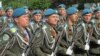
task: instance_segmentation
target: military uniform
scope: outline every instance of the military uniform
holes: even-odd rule
[[[32,33],[31,33],[31,29],[27,27],[29,25],[26,22],[28,22],[28,21],[24,21],[25,22],[24,26],[27,26],[23,28],[22,25],[16,22],[16,21],[15,22],[16,24],[13,25],[13,26],[10,25],[12,27],[7,27],[7,28],[5,28],[5,30],[2,36],[4,38],[6,36],[6,39],[8,39],[9,41],[7,41],[7,44],[6,44],[7,48],[5,47],[4,51],[3,52],[5,51],[6,53],[5,53],[5,56],[22,56],[24,51],[23,50],[25,49],[25,46],[29,46],[29,40],[30,40],[30,38],[32,38]],[[13,16],[15,20],[15,18],[18,18],[16,19],[17,20],[20,16],[26,16],[26,18],[24,19],[25,20],[25,19],[28,19],[28,16],[25,14],[25,10],[23,8],[18,8],[14,10]],[[19,12],[20,11],[20,13],[19,14],[17,12]],[[20,18],[20,19],[22,19]],[[23,18],[23,17],[22,17]],[[23,19],[22,20],[23,20]],[[18,21],[19,21],[19,20]],[[21,22],[20,23],[21,23]],[[20,26],[19,25],[20,25]],[[2,55],[1,56],[2,56]]]
[[[74,39],[73,34],[74,34],[73,29],[74,26],[73,25],[71,29],[68,24],[67,22],[66,24],[64,24],[63,32],[64,30],[62,37],[63,37],[60,44],[58,52],[58,56],[60,54],[64,56],[68,56],[70,55],[66,54],[67,50],[71,45],[72,47],[73,37]]]
[[[94,54],[92,55],[98,55],[99,56],[100,54],[100,44],[99,46],[98,41],[100,38],[99,39],[100,36],[98,35],[100,30],[99,29],[99,21],[98,23],[99,19],[98,21],[96,19],[95,23],[96,22],[94,26],[93,35],[92,39],[91,37],[90,48],[90,55]]]
[[[46,53],[46,55],[50,55],[52,53],[52,49],[54,48],[52,48],[55,41],[56,35],[57,33],[55,29],[48,24],[45,24],[46,29],[45,29],[43,33],[44,33],[44,39],[43,46],[41,47],[44,53]]]
[[[70,25],[69,21],[67,21],[64,23],[64,25],[62,25],[62,28],[61,28],[62,30],[61,31],[64,31],[62,35],[62,39],[61,39],[60,46],[59,46],[59,49],[57,54],[58,56],[75,56],[73,55],[73,50],[72,49],[73,49],[73,44],[72,43],[73,43],[74,36],[73,36],[75,32],[74,30],[75,28],[74,27],[75,27],[74,22],[73,25]],[[77,9],[73,7],[70,7],[67,9],[67,12],[69,16],[72,15],[72,14],[77,13]],[[68,18],[69,20],[70,18]],[[70,49],[70,51],[68,51]],[[72,51],[70,52],[70,51]],[[59,29],[58,29],[59,30]],[[72,47],[72,48],[71,47]],[[72,53],[71,53],[72,52]],[[70,53],[70,54],[69,53]]]
[[[26,28],[25,32],[23,32],[20,28],[16,27],[13,27],[11,28],[6,31],[5,31],[4,35],[8,32],[7,36],[8,35],[10,39],[10,42],[12,38],[13,39],[11,43],[9,44],[9,48],[6,50],[8,50],[6,54],[6,56],[22,56],[23,50],[24,50],[26,45],[28,45],[29,38],[32,36],[30,32],[31,32],[29,28]],[[9,32],[9,30],[10,30],[10,31]],[[25,33],[26,32],[28,33]],[[28,35],[27,36],[27,34],[28,34]],[[15,52],[15,50],[16,50],[16,51]]]
[[[99,36],[100,30],[100,21],[98,17],[96,17],[96,14],[94,18],[92,21],[94,25],[93,34],[93,36],[90,42],[90,55],[93,56],[100,56],[100,43],[99,45],[98,40],[100,40],[100,34]],[[94,13],[98,14],[99,12],[100,14],[100,7],[96,7],[96,10],[95,8]]]
[[[37,28],[35,31],[33,29],[32,32],[34,31],[33,35],[33,39],[31,43],[31,47],[32,53],[34,56],[44,56],[46,55],[42,52],[41,47],[43,43],[43,38],[44,40],[43,34],[40,33],[44,33],[42,31],[42,27]],[[30,55],[29,54],[29,56],[30,56]]]
[[[91,14],[91,10],[90,9],[85,9],[82,11],[82,14],[84,16],[84,18],[83,18],[84,20],[80,22],[78,28],[77,29],[79,31],[78,35],[77,35],[78,37],[77,37],[77,40],[75,44],[74,52],[75,56],[88,56],[89,55],[89,49],[90,49],[90,46],[89,44],[92,37],[92,33],[93,33],[93,24],[91,23],[91,20],[90,21],[89,20],[87,21],[85,20],[85,16],[87,16],[88,13],[90,15]],[[80,28],[81,30],[79,31]],[[91,17],[89,19],[91,19]],[[89,13],[90,13],[90,14]],[[87,18],[88,19],[88,18]]]
[[[79,33],[78,33],[79,35],[77,35],[77,40],[75,44],[74,53],[75,53],[75,56],[88,56],[89,53],[89,50],[86,50],[85,48],[88,48],[88,47],[85,47],[87,43],[89,45],[90,42],[90,39],[91,39],[92,35],[91,35],[92,33],[89,33],[91,31],[92,32],[93,29],[92,29],[92,24],[90,23],[87,24],[87,23],[84,22],[81,22],[81,24],[78,27],[77,29],[79,31]],[[88,34],[89,34],[89,37],[88,37]],[[88,28],[88,27],[90,27]],[[79,31],[80,30],[80,31]],[[90,30],[90,31],[89,30]],[[80,34],[81,33],[81,34]]]
[[[10,40],[9,36],[6,34],[5,35],[3,31],[0,35],[0,56],[4,56],[6,52],[6,49],[8,48],[8,44],[10,43],[8,43]]]
[[[42,25],[42,23],[41,22],[37,23],[33,20],[31,20],[30,23],[29,27],[30,26],[32,28],[33,32],[36,32],[34,31]]]
[[[54,27],[52,25],[51,27],[51,23],[50,25],[46,20],[46,23],[43,24],[40,32],[38,32],[38,34],[39,38],[38,36],[39,39],[42,38],[42,43],[41,41],[42,45],[41,47],[40,45],[40,50],[43,52],[38,53],[38,55],[43,56],[47,56],[51,55],[53,51],[52,51],[54,47],[53,47],[55,42],[55,38],[57,33]],[[47,9],[44,13],[44,15],[48,17],[49,16],[51,16],[53,14],[54,17],[57,16],[55,10],[51,9]],[[54,19],[56,19],[55,17]],[[50,20],[52,20],[51,18]],[[49,18],[47,18],[47,19],[48,19]],[[50,22],[50,21],[49,20],[49,22]]]

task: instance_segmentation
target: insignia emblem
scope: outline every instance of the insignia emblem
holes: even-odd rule
[[[9,30],[13,33],[15,33],[16,32],[16,28],[12,28]]]
[[[6,33],[3,37],[4,42],[5,41],[9,40],[9,37]]]

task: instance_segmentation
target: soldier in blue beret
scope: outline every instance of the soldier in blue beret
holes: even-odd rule
[[[92,11],[90,9],[86,8],[82,11],[82,17],[83,15],[82,21],[78,24],[81,25],[77,27],[82,30],[79,32],[82,33],[78,35],[82,35],[78,38],[78,41],[76,43],[76,47],[74,52],[76,56],[89,56],[90,44],[90,39],[92,35],[93,31],[93,26],[91,21],[92,15]],[[79,41],[80,41],[80,42],[79,43]],[[77,43],[78,43],[78,44],[77,45]]]
[[[71,39],[74,39],[73,35],[75,31],[73,31],[73,30],[76,25],[76,24],[78,17],[78,13],[77,15],[78,9],[74,7],[69,7],[67,10],[67,16],[68,14],[67,20],[63,26],[62,25],[62,29],[64,32],[62,36],[62,38],[59,48],[57,56],[69,56],[73,55],[71,56],[75,55],[73,53],[73,49],[72,44],[73,40]]]
[[[100,7],[96,7],[94,11],[94,16],[95,14],[94,21],[92,21],[94,24],[93,36],[90,43],[90,56],[100,56],[100,34],[99,36],[100,32],[99,34],[100,30],[99,31],[100,27]]]
[[[12,7],[8,7],[5,12],[6,16],[5,16],[8,23],[12,23],[13,21],[12,15],[13,13],[13,8]]]
[[[54,9],[50,9],[50,8],[44,11],[44,16],[46,20],[46,22],[42,25],[42,29],[40,30],[43,30],[38,33],[39,38],[42,38],[42,36],[44,40],[43,41],[41,48],[42,52],[39,53],[38,56],[40,55],[41,56],[47,56],[52,55],[53,51],[52,50],[54,49],[53,45],[54,47],[55,40],[57,36],[57,33],[56,28],[55,28],[58,21],[58,17],[59,19],[58,14]],[[33,48],[33,50],[34,50],[34,49]],[[39,49],[38,48],[38,50],[39,50]],[[56,53],[55,52],[55,54],[56,54]]]
[[[42,23],[41,21],[42,17],[42,11],[38,9],[36,11],[35,9],[32,13],[32,18],[31,19],[30,24],[32,27],[34,32],[37,28],[39,28]]]
[[[4,55],[11,56],[22,56],[26,55],[23,51],[25,48],[25,46],[29,46],[29,42],[30,38],[34,37],[31,35],[34,33],[32,33],[30,28],[28,27],[29,23],[29,18],[27,14],[26,13],[25,9],[23,8],[16,8],[13,13],[12,16],[14,21],[14,25],[12,27],[8,27],[7,30],[6,28],[4,34],[2,35],[3,41],[4,39],[6,43],[7,41],[7,43],[2,52],[1,51],[2,55],[4,51],[6,51],[8,52]]]
[[[58,6],[57,10],[58,8],[59,18],[60,16],[59,20],[59,24],[64,24],[64,23],[66,20],[67,15],[66,10],[66,6],[63,4],[58,5]]]

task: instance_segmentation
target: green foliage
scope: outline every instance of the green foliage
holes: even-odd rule
[[[48,8],[51,4],[50,0],[30,0],[29,2],[29,4],[30,2],[29,7],[36,9],[43,9]]]
[[[4,0],[3,3],[3,5],[4,7],[11,6],[15,8],[18,7],[27,6],[33,9],[43,9],[47,8],[51,5],[51,1],[49,0],[11,0],[7,1],[9,0]]]
[[[18,7],[27,6],[33,9],[45,9],[51,7],[55,8],[57,5],[57,4],[64,3],[67,7],[73,4],[77,3],[81,3],[92,2],[92,3],[96,2],[100,2],[100,0],[2,0],[3,4],[3,7],[7,8],[5,7],[10,6],[11,6],[15,8]]]

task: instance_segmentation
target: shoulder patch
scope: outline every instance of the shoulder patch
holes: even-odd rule
[[[9,40],[10,37],[6,34],[3,35],[3,40],[5,41]]]

